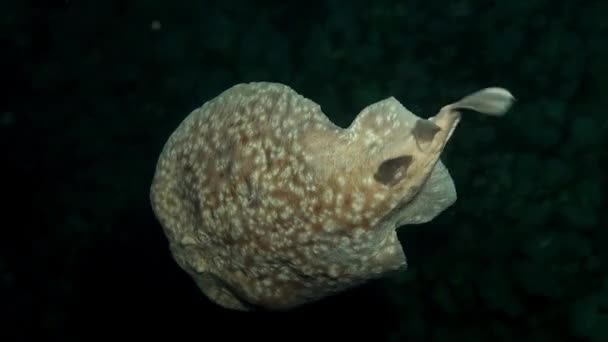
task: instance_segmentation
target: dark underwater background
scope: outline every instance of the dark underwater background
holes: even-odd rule
[[[608,1],[423,1],[283,1],[195,0],[16,1],[2,1],[0,12],[1,62],[0,124],[2,213],[0,249],[0,341],[78,341],[130,339],[183,341],[270,340],[457,341],[608,341],[608,226],[607,222],[608,100]],[[418,116],[427,117],[444,105],[485,86],[505,86],[518,100],[506,116],[499,119],[466,114],[441,158],[453,176],[459,200],[435,220],[421,226],[399,228],[399,236],[408,257],[409,269],[290,312],[265,315],[227,311],[209,302],[171,258],[166,239],[151,211],[148,192],[157,157],[168,136],[189,112],[238,82],[271,81],[284,83],[321,105],[326,115],[343,127],[366,105],[393,95]]]

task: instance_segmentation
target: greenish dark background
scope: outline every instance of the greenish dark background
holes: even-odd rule
[[[3,1],[0,12],[1,61],[0,129],[2,214],[0,242],[0,341],[24,341],[37,335],[41,341],[85,341],[121,338],[212,341],[259,338],[265,340],[304,338],[314,341],[341,339],[375,341],[608,341],[608,228],[606,210],[608,123],[608,1],[428,1],[209,1],[197,0]],[[506,117],[498,119],[466,114],[443,157],[457,185],[458,202],[430,224],[399,229],[411,269],[291,312],[279,314],[244,314],[224,310],[210,303],[171,259],[165,238],[148,205],[148,189],[160,149],[177,124],[191,111],[235,83],[260,80],[282,82],[315,101],[338,124],[345,127],[364,106],[393,95],[414,113],[427,118],[443,105],[488,85],[509,88],[518,100]]]

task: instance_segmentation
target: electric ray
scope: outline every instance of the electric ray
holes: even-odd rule
[[[396,234],[396,227],[429,222],[456,201],[456,190],[449,172],[440,160],[440,155],[458,123],[463,109],[499,116],[508,111],[515,98],[504,88],[485,88],[441,109],[434,117],[423,119],[412,113],[392,96],[362,109],[349,128],[341,128],[330,121],[316,103],[302,96],[286,85],[266,81],[235,85],[191,112],[170,136],[160,155],[151,185],[150,197],[153,210],[167,237],[173,258],[210,300],[225,308],[248,311],[254,309],[285,310],[309,303],[407,266],[405,255]]]

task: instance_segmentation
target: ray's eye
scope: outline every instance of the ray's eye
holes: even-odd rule
[[[391,186],[399,182],[406,174],[407,170],[411,164],[412,160],[412,156],[408,155],[404,155],[394,158],[388,159],[382,162],[374,175],[375,180],[380,183],[389,186]]]

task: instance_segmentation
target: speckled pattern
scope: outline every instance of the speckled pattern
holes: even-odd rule
[[[343,129],[333,124],[322,112],[320,106],[283,84],[258,82],[235,85],[188,115],[168,140],[159,158],[151,189],[151,200],[154,211],[168,238],[174,258],[212,301],[224,307],[239,310],[266,309],[281,310],[307,303],[406,266],[406,257],[394,231],[397,226],[428,222],[456,201],[456,193],[448,171],[438,158],[461,116],[454,107],[446,106],[431,120],[419,119],[392,97],[371,105],[361,111],[350,127]]]

